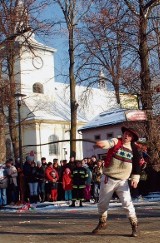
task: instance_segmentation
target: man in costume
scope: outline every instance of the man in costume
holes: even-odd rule
[[[111,198],[114,192],[117,194],[122,204],[122,206],[125,210],[129,219],[132,228],[132,232],[131,236],[135,238],[138,234],[138,222],[134,206],[132,201],[129,187],[128,180],[131,176],[131,187],[136,188],[139,181],[141,169],[139,164],[140,156],[136,146],[134,143],[138,140],[138,135],[136,131],[132,128],[126,127],[124,126],[121,128],[122,132],[122,138],[113,138],[109,140],[98,141],[96,144],[99,147],[108,150],[103,171],[103,175],[101,179],[99,199],[98,208],[99,218],[99,222],[96,228],[91,232],[96,234],[107,227],[107,220],[109,204]]]

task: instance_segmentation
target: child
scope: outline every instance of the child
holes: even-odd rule
[[[62,180],[63,188],[65,192],[65,200],[67,201],[72,200],[72,183],[71,172],[69,168],[66,168],[64,172]]]
[[[53,201],[57,201],[58,193],[58,189],[57,191],[58,187],[58,182],[57,184],[58,178],[57,173],[54,169],[51,173],[51,176],[53,179],[51,186],[51,197]]]
[[[57,187],[57,182],[59,178],[58,172],[54,169],[51,162],[48,162],[45,172],[45,176],[47,181],[48,181],[48,189],[50,192],[51,196],[51,200],[53,201],[57,201],[58,191],[57,189],[58,185]]]

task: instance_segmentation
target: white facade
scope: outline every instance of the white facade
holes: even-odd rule
[[[22,45],[19,58],[17,58],[16,67],[17,93],[18,92],[26,95],[23,100],[21,108],[22,124],[22,133],[23,155],[24,157],[29,154],[34,155],[36,160],[40,160],[41,157],[46,157],[48,161],[53,161],[54,157],[60,160],[65,159],[69,160],[70,150],[70,145],[69,141],[57,143],[58,144],[48,145],[47,143],[52,141],[65,140],[69,140],[70,136],[70,90],[69,85],[56,82],[54,78],[54,59],[55,49],[45,46],[35,40],[33,35],[31,35],[30,40],[32,49],[28,48],[28,46]],[[114,92],[109,92],[105,89],[91,88],[88,94],[84,98],[84,91],[86,91],[86,87],[77,85],[76,90],[77,101],[79,105],[78,110],[77,139],[81,139],[82,135],[78,132],[79,128],[86,124],[90,120],[98,114],[116,105]],[[77,148],[76,155],[77,159],[83,159],[83,153],[82,142],[77,142]],[[35,85],[39,85],[42,91],[40,92],[35,91]],[[22,42],[21,38],[16,41]]]

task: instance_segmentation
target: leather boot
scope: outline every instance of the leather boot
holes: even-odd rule
[[[82,200],[80,200],[80,202],[79,207],[83,207],[82,202]]]
[[[131,237],[137,237],[138,235],[138,221],[136,217],[130,217],[129,220],[132,228],[132,232]]]
[[[94,234],[96,234],[100,232],[98,231],[105,230],[107,228],[106,217],[100,217],[98,225],[96,227],[92,232]]]
[[[75,202],[76,201],[72,200],[72,204],[68,206],[71,207],[75,207]]]

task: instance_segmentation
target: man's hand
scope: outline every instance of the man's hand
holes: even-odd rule
[[[97,141],[96,144],[96,146],[101,148],[105,147],[105,142],[103,141]]]
[[[133,188],[137,188],[138,184],[136,181],[131,181],[131,185]]]

